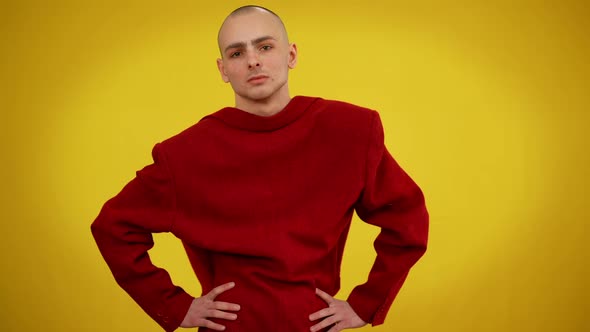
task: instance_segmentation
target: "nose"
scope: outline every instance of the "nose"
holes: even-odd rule
[[[248,67],[249,69],[253,69],[257,67],[260,67],[260,60],[258,54],[255,52],[249,52],[248,63]]]

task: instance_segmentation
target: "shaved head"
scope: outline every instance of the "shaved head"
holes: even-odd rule
[[[253,5],[247,5],[238,8],[234,10],[226,17],[221,26],[218,32],[218,44],[221,54],[222,52],[222,48],[221,44],[222,34],[225,26],[228,21],[237,16],[258,12],[263,13],[267,13],[273,16],[274,19],[276,20],[280,27],[282,35],[284,36],[284,40],[288,43],[288,35],[284,24],[282,20],[276,13],[271,10],[261,6]]]
[[[261,6],[253,5],[247,5],[238,8],[231,12],[228,16],[231,16],[237,14],[249,12],[259,10],[265,11],[274,15],[274,16],[280,20],[280,17],[270,9]]]
[[[290,100],[288,85],[288,70],[295,68],[297,61],[297,46],[293,43],[289,43],[285,26],[277,14],[263,7],[250,5],[238,8],[230,13],[225,19],[219,30],[218,41],[221,57],[217,59],[217,66],[223,81],[230,84],[234,92],[236,107],[251,113],[266,116],[272,115],[284,108]]]

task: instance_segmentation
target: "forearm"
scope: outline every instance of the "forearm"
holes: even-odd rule
[[[179,326],[193,298],[181,289],[173,284],[168,273],[164,270],[153,265],[147,251],[153,247],[153,241],[151,233],[136,226],[131,222],[121,218],[125,213],[112,211],[108,202],[90,228],[100,251],[111,271],[116,281],[150,317],[160,324],[166,331],[172,331]]]
[[[91,226],[91,230],[100,251],[118,284],[155,320],[167,331],[172,331],[178,327],[192,302],[193,298],[181,289],[173,284],[169,275],[166,271],[153,265],[147,251],[154,246],[152,233],[171,231],[175,213],[174,186],[166,167],[164,158],[159,157],[156,146],[154,150],[154,164],[148,166],[138,172],[136,178],[127,184],[120,193],[106,203]]]
[[[382,127],[378,116],[374,117],[374,134],[368,148],[366,182],[364,190],[355,207],[358,215],[363,221],[381,228],[381,232],[376,239],[374,245],[377,255],[366,283],[358,286],[351,292],[348,301],[362,319],[375,325],[382,324],[390,306],[405,281],[410,269],[425,252],[427,244],[429,218],[422,190],[397,163],[384,146]]]

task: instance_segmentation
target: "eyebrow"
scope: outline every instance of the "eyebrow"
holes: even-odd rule
[[[277,39],[271,36],[263,36],[252,40],[250,42],[252,45],[257,44],[266,40],[276,40]],[[245,47],[246,45],[246,43],[242,42],[237,42],[229,45],[225,48],[224,53],[228,51],[229,49],[236,48]]]

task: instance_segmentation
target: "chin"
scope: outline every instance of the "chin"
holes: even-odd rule
[[[264,89],[264,91],[250,91],[246,93],[242,96],[245,100],[246,99],[257,101],[263,101],[267,100],[273,96],[274,92],[269,89]]]

